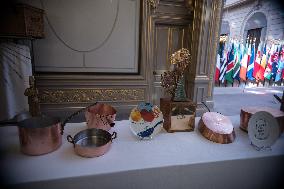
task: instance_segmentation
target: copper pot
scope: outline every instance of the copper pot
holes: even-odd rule
[[[18,127],[19,133],[20,148],[22,153],[29,155],[40,155],[49,153],[54,151],[60,147],[62,143],[62,136],[65,124],[69,121],[75,116],[76,116],[90,106],[88,106],[77,111],[66,118],[62,121],[58,118],[48,117],[44,116],[38,117],[31,117],[17,123]],[[90,105],[93,106],[94,104]]]
[[[102,129],[90,128],[92,129],[87,129],[79,132],[73,137],[69,134],[67,137],[68,142],[72,143],[76,154],[83,157],[96,157],[100,156],[104,154],[110,149],[113,138],[114,140],[117,136],[117,132],[113,132],[111,135],[109,132]]]
[[[102,129],[108,131],[115,125],[114,121],[115,121],[117,111],[111,106],[107,104],[99,103],[95,104],[95,105],[88,107],[87,111],[85,112],[85,116],[88,128],[93,128]]]
[[[33,117],[28,119],[27,119],[18,123],[19,138],[20,144],[20,149],[22,153],[29,155],[40,155],[48,153],[54,151],[61,146],[62,142],[61,132],[63,126],[58,118],[44,117]]]

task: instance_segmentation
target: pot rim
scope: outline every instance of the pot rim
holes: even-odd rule
[[[60,123],[60,118],[56,117],[42,116],[35,116],[37,117],[33,117],[20,121],[17,125],[22,128],[43,128],[52,126],[56,124]]]
[[[76,133],[74,137],[71,137],[69,134],[67,137],[68,142],[73,143],[74,147],[76,146],[74,145],[78,145],[82,147],[89,148],[96,148],[101,147],[109,143],[109,142],[113,142],[111,141],[116,138],[117,134],[116,132],[113,132],[113,134],[111,134],[107,131],[102,129],[93,128],[89,128],[81,131],[77,133]],[[83,140],[87,138],[91,138],[92,137],[100,137],[104,139],[105,139],[104,142],[98,145],[92,147],[90,146],[80,144],[80,141]]]
[[[104,116],[111,116],[116,115],[117,111],[114,107],[108,104],[104,103],[98,103],[94,105],[87,108],[87,112],[92,114]],[[109,112],[113,112],[111,113],[104,113],[106,112],[103,112],[107,110],[106,109],[111,111]],[[98,112],[101,111],[101,109],[105,110],[102,112]]]

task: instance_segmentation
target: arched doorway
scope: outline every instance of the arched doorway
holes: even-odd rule
[[[243,34],[244,39],[249,39],[249,41],[254,41],[255,39],[255,46],[257,50],[259,44],[261,41],[264,42],[266,37],[267,29],[267,19],[265,14],[261,12],[254,12],[245,23],[244,28],[244,36]]]

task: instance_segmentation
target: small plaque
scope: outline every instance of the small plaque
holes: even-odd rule
[[[280,129],[277,120],[269,113],[264,111],[260,111],[251,116],[251,117],[248,123],[248,133],[251,143],[257,150],[270,149],[272,145],[276,142],[280,135]]]
[[[171,117],[171,130],[176,131],[184,131],[189,130],[187,129],[194,127],[191,125],[194,125],[194,121],[195,117],[194,114],[190,115],[184,115],[180,114],[182,115],[172,116]]]

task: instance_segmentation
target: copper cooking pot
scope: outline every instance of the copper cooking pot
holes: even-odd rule
[[[62,136],[65,124],[69,121],[75,116],[79,114],[87,108],[97,103],[95,103],[87,107],[80,109],[69,116],[62,121],[58,118],[44,116],[38,117],[33,117],[25,119],[17,123],[18,127],[19,134],[20,148],[21,152],[28,155],[40,155],[49,153],[54,151],[60,147],[62,143]]]
[[[96,157],[100,156],[104,154],[110,149],[113,138],[114,140],[117,136],[117,132],[113,132],[111,135],[109,132],[102,129],[90,128],[92,129],[89,129],[83,130],[79,132],[73,137],[70,136],[72,135],[68,135],[67,138],[68,142],[72,143],[74,148],[75,153],[80,156],[85,157],[91,158],[92,157]]]
[[[102,103],[98,103],[94,105],[87,108],[87,111],[85,112],[85,116],[88,128],[93,128],[102,129],[108,131],[112,128],[110,127],[114,127],[115,123],[114,123],[116,116],[116,112],[117,112],[115,108],[107,104]]]

